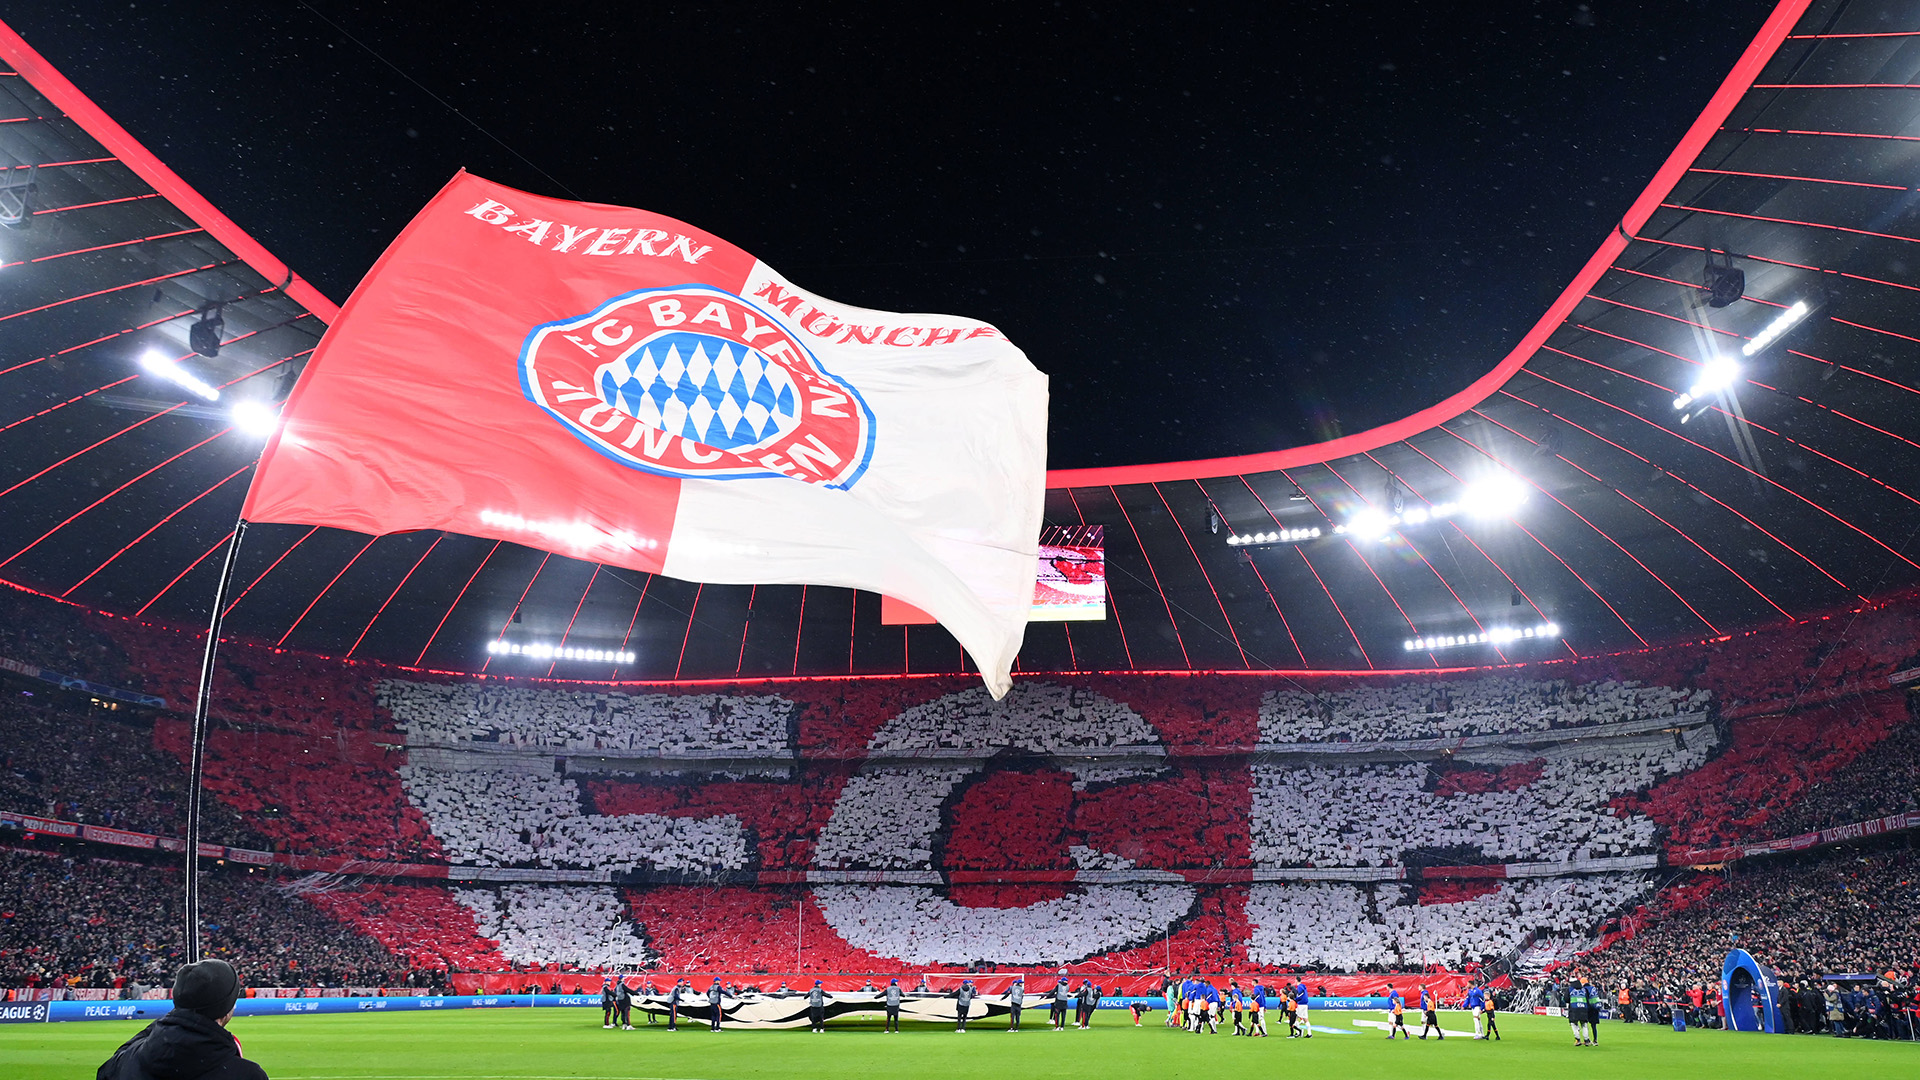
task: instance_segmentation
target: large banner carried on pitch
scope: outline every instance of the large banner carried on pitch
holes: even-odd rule
[[[969,651],[996,697],[1005,692],[1032,601],[1045,475],[1046,380],[994,326],[957,316],[889,313],[840,305],[802,290],[739,248],[675,220],[632,208],[546,199],[460,173],[417,216],[362,282],[314,354],[263,457],[242,515],[249,520],[329,525],[374,534],[434,528],[525,543],[565,555],[703,582],[821,584],[866,589],[899,598],[934,615]]]

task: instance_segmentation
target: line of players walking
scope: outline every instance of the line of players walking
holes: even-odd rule
[[[1266,1012],[1268,998],[1277,998],[1287,1020],[1288,1038],[1313,1038],[1309,991],[1303,980],[1270,988],[1256,980],[1244,991],[1238,978],[1229,978],[1225,991],[1197,974],[1178,980],[1163,978],[1161,990],[1167,1009],[1166,1027],[1214,1035],[1230,1016],[1235,1036],[1267,1037]],[[1076,990],[1063,972],[1054,986],[1037,995],[1048,1005],[1051,1030],[1066,1030],[1070,1008],[1074,1012],[1073,1027],[1087,1030],[1103,996],[1102,988],[1085,978]],[[678,1027],[679,1005],[705,998],[710,1007],[709,1031],[722,1031],[722,999],[730,993],[737,998],[742,988],[725,988],[717,978],[703,995],[686,979],[678,979],[668,994],[667,1028]],[[1596,1046],[1600,993],[1582,980],[1569,990],[1568,1013],[1577,1046]],[[625,979],[607,981],[602,989],[603,1028],[632,1030],[631,1013],[635,993]],[[1500,1040],[1493,993],[1476,984],[1467,991],[1462,1006],[1472,1016],[1475,1040]],[[1414,1038],[1405,1023],[1407,999],[1393,984],[1387,984],[1387,1038]],[[1438,998],[1424,983],[1417,987],[1423,1023],[1418,1039],[1446,1038],[1437,1016]],[[869,984],[866,990],[883,995],[886,1033],[898,1033],[904,992],[897,977],[882,991]],[[818,979],[806,994],[811,1032],[824,1032],[827,993]],[[1009,1032],[1019,1032],[1027,995],[1024,977],[1016,977],[1008,988]],[[971,1005],[978,992],[969,978],[950,994],[956,1001],[956,1032],[965,1033]],[[1140,1026],[1147,1007],[1137,1002],[1131,1006],[1135,1027]],[[648,981],[640,992],[651,997],[661,997],[658,987]],[[647,1012],[647,1024],[657,1023],[655,1013]],[[917,991],[926,992],[925,979]]]
[[[1497,1025],[1497,1008],[1492,994],[1477,984],[1467,991],[1462,1006],[1472,1017],[1474,1029],[1473,1039],[1500,1041],[1501,1037]],[[1391,983],[1386,986],[1389,1018],[1386,1037],[1390,1042],[1397,1034],[1409,1040],[1413,1038],[1405,1023],[1406,997]],[[1430,992],[1424,983],[1417,986],[1423,1023],[1419,1039],[1426,1040],[1430,1031],[1441,1041],[1446,1035],[1437,1018],[1438,997]]]
[[[1230,978],[1224,992],[1208,980],[1196,975],[1177,981],[1170,978],[1163,981],[1162,992],[1168,1011],[1167,1026],[1197,1033],[1217,1033],[1226,1016],[1230,1013],[1233,1026],[1232,1034],[1250,1037],[1267,1037],[1265,1015],[1268,996],[1278,997],[1287,1019],[1289,1038],[1312,1038],[1308,989],[1303,981],[1270,989],[1259,982],[1252,982],[1250,990],[1243,991],[1238,979]],[[1135,1007],[1135,1025],[1140,1025],[1141,1008]]]

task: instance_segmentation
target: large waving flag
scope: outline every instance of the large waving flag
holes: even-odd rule
[[[570,556],[702,582],[820,584],[872,590],[924,609],[949,629],[974,659],[995,697],[1005,694],[1034,594],[1037,541],[1044,493],[1046,380],[992,325],[953,316],[880,312],[833,303],[800,289],[738,247],[672,219],[630,208],[546,199],[460,173],[419,213],[359,286],[311,359],[264,454],[242,513],[247,520],[335,526],[372,534],[431,528],[522,542]]]

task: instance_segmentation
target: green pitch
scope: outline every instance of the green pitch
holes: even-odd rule
[[[886,1036],[877,1024],[830,1025],[828,1032],[732,1031],[714,1034],[693,1025],[669,1034],[662,1025],[603,1031],[598,1009],[467,1010],[455,1013],[246,1018],[233,1024],[249,1055],[275,1080],[566,1080],[574,1078],[663,1078],[667,1080],[843,1080],[868,1077],[1006,1078],[1024,1076],[1119,1078],[1256,1077],[1303,1069],[1319,1077],[1543,1078],[1554,1077],[1706,1080],[1724,1075],[1789,1076],[1799,1080],[1920,1076],[1920,1044],[1748,1035],[1605,1023],[1596,1049],[1576,1049],[1564,1022],[1529,1016],[1502,1016],[1503,1042],[1387,1040],[1379,1029],[1353,1027],[1352,1019],[1381,1020],[1378,1014],[1319,1012],[1318,1025],[1358,1034],[1319,1033],[1309,1042],[1277,1036],[1262,1040],[1170,1032],[1156,1012],[1137,1030],[1125,1012],[1101,1012],[1092,1031],[1051,1032],[1041,1012],[1029,1011],[1023,1032],[977,1023],[965,1036],[925,1024]],[[0,1077],[17,1080],[89,1077],[114,1047],[141,1027],[129,1021],[0,1026]],[[1446,1013],[1447,1028],[1471,1028],[1464,1014]]]

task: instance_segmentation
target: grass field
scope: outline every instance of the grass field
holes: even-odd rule
[[[1263,1040],[1193,1035],[1166,1029],[1154,1013],[1139,1030],[1123,1012],[1102,1012],[1091,1031],[1054,1033],[1031,1021],[1018,1035],[978,1024],[966,1036],[925,1025],[887,1037],[875,1023],[831,1026],[828,1032],[667,1030],[643,1026],[632,1032],[601,1030],[597,1009],[469,1010],[455,1013],[248,1018],[233,1025],[247,1052],[275,1080],[567,1080],[589,1078],[688,1080],[840,1080],[863,1077],[1140,1077],[1256,1077],[1303,1069],[1318,1077],[1554,1078],[1709,1078],[1732,1075],[1791,1076],[1798,1080],[1920,1076],[1920,1044],[1673,1031],[1647,1025],[1603,1024],[1598,1049],[1576,1049],[1563,1022],[1528,1016],[1502,1017],[1503,1042],[1385,1040],[1380,1030],[1352,1027],[1353,1018],[1380,1020],[1378,1014],[1320,1012],[1320,1027],[1355,1030],[1359,1034],[1319,1034],[1309,1042],[1275,1037]],[[0,1026],[0,1077],[15,1080],[90,1077],[112,1049],[142,1026],[134,1021]],[[1448,1029],[1471,1027],[1465,1016],[1453,1012],[1444,1019]]]

